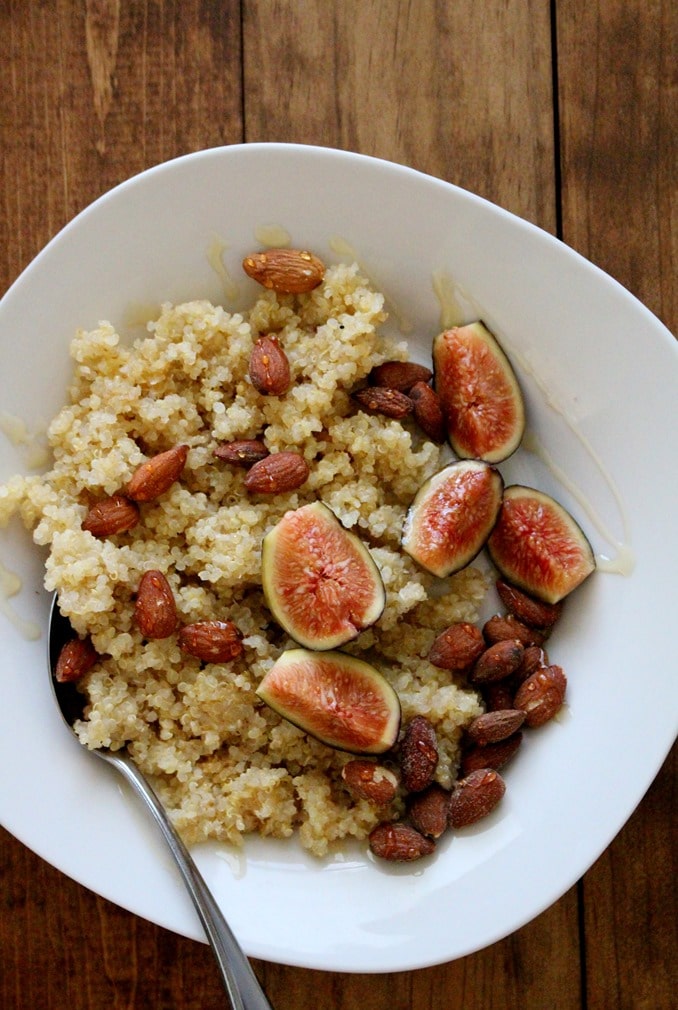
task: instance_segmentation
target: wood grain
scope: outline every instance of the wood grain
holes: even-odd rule
[[[4,289],[59,229],[97,197],[130,176],[160,162],[198,149],[242,141],[240,9],[237,1],[215,4],[193,0],[173,2],[102,0],[42,2],[3,0],[0,11],[4,56],[0,64],[0,93],[3,97],[0,174],[2,205],[0,240],[3,249],[1,281]]]
[[[675,952],[678,948],[678,926],[676,884],[676,839],[677,779],[676,752],[675,748],[634,816],[583,880],[584,952],[586,967],[587,1010],[650,1010],[656,1007],[667,1008],[674,1006],[678,980]]]
[[[561,147],[563,238],[626,286],[675,332],[678,326],[677,280],[678,272],[678,164],[676,67],[678,63],[678,20],[672,0],[630,0],[624,3],[563,0],[557,4],[558,67]]]
[[[275,140],[326,145],[395,160],[469,188],[553,232],[556,226],[554,171],[553,116],[549,9],[543,0],[437,3],[408,0],[383,0],[375,5],[356,0],[311,3],[288,0],[244,0],[244,103],[247,141]]]
[[[676,10],[668,0],[482,0],[385,0],[371,4],[350,0],[0,0],[0,30],[4,45],[0,71],[0,286],[3,291],[55,232],[91,201],[126,177],[168,158],[216,144],[263,140],[326,144],[400,161],[468,188],[561,236],[618,278],[669,324],[676,326],[675,116]],[[675,991],[675,759],[667,763],[630,822],[579,885],[531,923],[485,950],[442,966],[386,975],[341,975],[255,962],[277,1010],[446,1008],[472,1010],[670,1009]],[[8,1009],[89,1010],[163,1007],[187,1010],[225,1005],[209,949],[139,919],[82,889],[0,830],[0,1007]]]
[[[676,274],[678,262],[676,126],[678,122],[675,81],[678,29],[675,5],[657,0],[635,0],[622,4],[581,0],[563,0],[557,4],[556,26],[563,239],[625,285],[676,332],[678,317]],[[588,1010],[636,1010],[672,1006],[678,982],[674,953],[678,946],[675,879],[676,799],[675,748],[649,793],[627,826],[586,876],[582,888],[585,995]]]
[[[53,869],[5,833],[0,831],[0,1006],[5,1010],[23,1010],[31,1006],[56,1010],[131,1010],[138,1007],[169,1007],[192,1010],[223,1006],[223,995],[209,949],[146,922],[97,897]],[[323,1005],[341,1010],[405,1010],[432,1007],[479,1010],[508,1010],[519,1005],[531,1010],[548,1006],[552,995],[562,987],[558,1010],[575,1010],[579,1005],[579,951],[576,889],[572,889],[560,902],[512,936],[475,955],[431,969],[382,975],[325,973],[254,961],[254,966],[276,1010],[315,1010]]]

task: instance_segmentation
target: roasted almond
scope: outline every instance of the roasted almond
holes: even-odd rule
[[[252,254],[244,258],[242,265],[245,272],[262,286],[281,294],[298,294],[308,292],[319,286],[325,275],[325,266],[320,259],[308,251],[285,248],[276,248]]]
[[[93,666],[99,657],[90,639],[73,638],[64,644],[60,652],[55,668],[55,679],[60,683],[74,682],[82,678]]]
[[[474,684],[481,684],[503,680],[511,675],[520,665],[523,659],[524,649],[519,640],[502,640],[490,646],[483,652],[474,665],[470,678]]]
[[[497,806],[505,792],[505,783],[496,770],[484,768],[472,772],[464,778],[458,781],[452,792],[449,809],[449,823],[454,828],[461,828],[474,823],[486,816]]]
[[[516,639],[525,647],[532,645],[542,645],[549,633],[548,629],[539,629],[530,627],[522,622],[512,615],[498,615],[491,616],[482,627],[483,635],[488,644],[493,644],[500,641],[510,639]]]
[[[463,755],[461,761],[461,772],[463,776],[468,776],[473,771],[489,768],[495,770],[502,768],[516,753],[520,747],[523,735],[519,730],[511,736],[498,742],[469,748]]]
[[[239,466],[248,467],[269,455],[269,451],[263,441],[256,439],[243,439],[220,444],[214,451],[215,456],[225,462]]]
[[[310,470],[306,461],[298,452],[285,450],[270,455],[253,464],[245,479],[245,486],[248,492],[255,494],[275,494],[288,492],[299,488],[308,478]]]
[[[510,681],[506,680],[493,683],[489,683],[483,684],[480,688],[487,712],[506,710],[514,708],[513,700],[515,691],[513,684],[513,677]]]
[[[529,676],[537,670],[549,665],[548,657],[545,651],[542,647],[534,645],[525,648],[521,664],[512,676],[512,684],[515,689]]]
[[[163,573],[157,570],[151,570],[144,573],[139,584],[135,605],[135,619],[144,639],[161,639],[172,635],[176,629],[178,621],[175,600],[170,586],[167,579]]]
[[[398,780],[395,774],[385,767],[367,759],[352,759],[343,766],[341,774],[344,782],[353,794],[377,805],[384,806],[390,803],[395,797],[398,786]]]
[[[440,668],[452,671],[463,671],[472,665],[486,649],[486,643],[479,629],[469,622],[459,622],[448,627],[436,637],[428,655],[429,662]]]
[[[378,824],[369,835],[369,845],[372,852],[377,856],[388,861],[412,861],[435,852],[435,846],[434,842],[409,825],[399,822]]]
[[[207,620],[186,625],[179,632],[179,644],[182,650],[205,662],[220,663],[229,662],[241,655],[244,650],[241,633],[232,621]]]
[[[265,395],[281,396],[288,391],[291,381],[290,365],[286,354],[275,336],[264,335],[257,339],[252,349],[249,362],[249,375],[253,385],[259,392]]]
[[[514,709],[504,709],[485,713],[473,720],[466,729],[467,736],[474,744],[482,746],[492,743],[496,743],[515,733],[521,726],[525,719],[525,714],[522,710]]]
[[[413,416],[423,433],[431,440],[439,444],[445,440],[446,434],[445,420],[439,398],[435,391],[426,382],[416,382],[407,393],[412,402]]]
[[[567,682],[565,675],[559,666],[552,665],[536,671],[529,676],[520,686],[515,696],[514,702],[515,708],[523,710],[526,714],[525,724],[532,728],[540,726],[552,719],[561,707],[565,698]]]
[[[388,361],[374,367],[369,374],[368,379],[371,385],[393,389],[406,393],[418,382],[428,383],[432,376],[432,371],[427,367],[417,363],[404,361]]]
[[[450,793],[437,783],[433,783],[424,791],[413,795],[408,805],[408,813],[413,827],[425,836],[436,839],[442,836],[448,825]]]
[[[507,610],[519,620],[530,627],[543,628],[551,628],[559,618],[562,612],[562,602],[551,604],[533,598],[523,591],[500,578],[496,583],[497,591]]]
[[[82,529],[87,531],[97,538],[102,538],[130,530],[136,526],[139,520],[139,510],[135,503],[121,495],[114,495],[96,503],[91,507],[82,523]]]
[[[431,784],[438,764],[439,757],[436,730],[426,717],[418,715],[412,718],[407,725],[402,739],[399,745],[399,756],[403,786],[409,792],[419,792]]]
[[[136,469],[125,489],[127,497],[139,502],[150,502],[166,492],[182,473],[186,462],[188,451],[188,445],[176,445],[170,449],[156,455],[147,460]]]
[[[395,419],[402,419],[412,412],[412,402],[409,397],[395,389],[383,388],[385,387],[365,387],[353,393],[353,398],[364,411],[374,414],[380,414]]]

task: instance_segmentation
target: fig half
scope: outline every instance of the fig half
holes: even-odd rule
[[[359,754],[378,754],[389,750],[395,743],[399,732],[401,713],[398,696],[384,676],[368,663],[340,652],[330,651],[320,653],[302,649],[284,651],[260,683],[256,692],[268,705],[284,718],[331,747]]]
[[[521,485],[511,485],[505,489],[499,516],[487,544],[489,554],[498,571],[511,583],[538,599],[550,604],[558,603],[595,570],[595,559],[591,546],[579,525],[566,509],[546,493]]]
[[[467,565],[482,549],[495,524],[502,501],[503,480],[498,470],[481,460],[461,460],[444,467],[422,485],[410,507],[405,522],[402,540],[403,549],[422,567],[438,577],[447,577]]]
[[[318,650],[334,649],[354,638],[378,619],[385,605],[385,591],[379,570],[367,548],[356,535],[345,529],[331,510],[323,502],[317,501],[286,513],[264,538],[262,552],[262,583],[266,601],[274,617],[289,635],[305,647]]]
[[[520,444],[525,429],[525,412],[522,394],[511,364],[494,336],[481,321],[458,327],[454,327],[439,334],[433,341],[434,384],[444,413],[449,443],[458,457],[482,459],[496,464],[507,458]]]

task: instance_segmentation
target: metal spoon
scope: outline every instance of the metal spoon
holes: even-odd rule
[[[273,1010],[265,995],[243,951],[223,916],[215,900],[186,847],[172,825],[162,804],[127,752],[99,749],[88,752],[102,759],[115,768],[125,777],[154,816],[180,872],[195,907],[213,951],[233,1010]],[[53,675],[59,654],[64,644],[74,636],[69,622],[60,614],[55,595],[51,606],[48,639],[48,661],[53,694],[65,723],[74,736],[73,722],[82,715],[84,699],[72,683],[58,683]]]

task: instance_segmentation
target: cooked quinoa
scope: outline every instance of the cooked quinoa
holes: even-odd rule
[[[426,714],[438,732],[441,756],[436,778],[447,787],[455,780],[461,729],[483,710],[476,694],[425,660],[434,636],[453,621],[475,620],[487,586],[482,573],[469,567],[429,595],[435,581],[399,549],[403,518],[416,490],[442,463],[441,450],[407,423],[365,414],[349,395],[381,361],[408,356],[405,344],[388,341],[379,331],[386,317],[382,295],[370,289],[355,265],[330,267],[320,288],[296,297],[263,292],[247,316],[201,301],[165,307],[144,338],[128,345],[107,322],[76,335],[70,348],[75,367],[68,402],[48,429],[55,465],[46,475],[14,478],[0,490],[0,524],[18,510],[38,545],[50,545],[44,585],[59,594],[60,607],[80,635],[89,634],[101,659],[81,684],[89,702],[76,732],[88,747],[128,748],[141,770],[149,776],[188,843],[210,839],[239,843],[249,831],[284,839],[298,829],[302,845],[320,857],[348,837],[364,838],[380,819],[398,814],[402,799],[385,811],[351,795],[341,780],[341,768],[351,756],[318,742],[275,714],[254,691],[283,649],[295,646],[275,623],[262,598],[261,539],[286,511],[319,498],[370,547],[386,587],[387,603],[379,621],[344,649],[371,662],[387,677],[399,695],[404,721],[416,714]],[[181,623],[232,619],[244,636],[244,654],[230,663],[206,664],[179,650],[176,636],[144,642],[134,620],[134,596],[143,572],[160,569],[173,588]],[[133,530],[101,540],[80,528],[90,504],[125,487],[135,469],[150,456],[178,444],[189,445],[188,461],[179,480],[161,498],[141,506],[141,521]],[[271,452],[294,448],[310,463],[310,479],[297,491],[271,497],[247,495],[244,470],[214,458],[218,443],[262,436]],[[283,397],[260,395],[248,379],[248,362],[254,339],[274,331],[290,360],[293,383]]]

